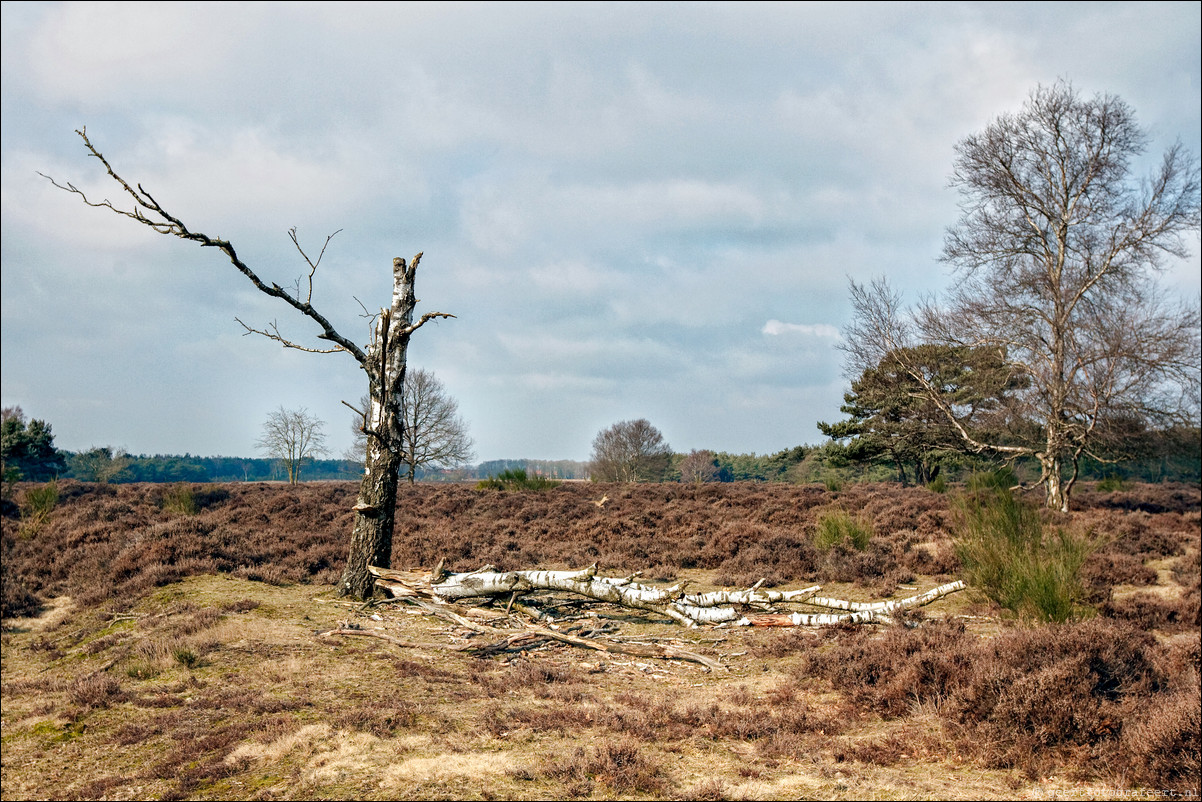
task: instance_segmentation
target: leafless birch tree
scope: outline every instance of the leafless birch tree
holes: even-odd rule
[[[884,281],[851,286],[856,320],[846,333],[852,368],[858,372],[892,358],[914,378],[972,451],[1038,460],[1048,507],[1065,510],[1084,455],[1106,460],[1112,434],[1135,425],[1197,424],[1199,409],[1200,324],[1197,303],[1171,300],[1155,282],[1166,255],[1186,259],[1199,226],[1199,170],[1197,158],[1178,142],[1165,152],[1158,169],[1140,181],[1130,164],[1145,148],[1146,137],[1127,104],[1112,95],[1084,99],[1064,82],[1035,90],[1019,114],[1004,114],[983,131],[959,142],[951,185],[960,191],[962,216],[946,235],[943,259],[955,268],[957,283],[942,302],[925,302],[912,316],[901,309],[900,300]],[[1004,438],[989,437],[972,428],[930,375],[904,360],[909,348],[921,342],[996,348],[1027,386],[1014,392],[1011,424]]]
[[[684,483],[701,483],[718,481],[720,472],[713,452],[708,450],[694,450],[681,461],[680,468],[681,477],[680,481]]]
[[[421,252],[408,262],[402,257],[393,258],[393,292],[391,304],[372,316],[371,340],[364,349],[342,334],[312,305],[313,279],[332,234],[314,260],[301,247],[294,228],[289,235],[309,270],[290,290],[262,280],[238,255],[230,242],[190,229],[184,222],[170,213],[141,184],[131,185],[117,173],[89,139],[84,128],[77,131],[90,155],[98,159],[125,196],[128,208],[107,200],[93,201],[71,183],[61,184],[46,176],[55,186],[78,195],[89,206],[103,208],[164,234],[220,250],[258,291],[277,299],[319,328],[316,338],[329,346],[317,347],[297,343],[283,336],[275,322],[259,330],[237,320],[248,333],[259,334],[290,348],[316,353],[348,353],[367,374],[370,402],[363,427],[368,437],[365,470],[354,511],[355,518],[347,564],[338,588],[341,594],[363,599],[372,596],[374,579],[368,571],[368,565],[390,566],[398,473],[402,458],[404,422],[401,413],[401,397],[406,369],[407,346],[413,333],[430,320],[454,316],[431,311],[414,320],[416,300],[414,283]]]
[[[308,409],[287,410],[283,406],[269,414],[257,444],[267,456],[280,461],[285,468],[290,485],[298,483],[304,462],[326,453],[325,440],[322,421],[308,413]]]
[[[645,419],[622,421],[598,433],[593,442],[593,450],[590,468],[593,479],[599,481],[630,482],[661,481],[668,470],[672,454],[670,446],[664,441],[662,433]]]
[[[454,467],[468,462],[474,458],[473,442],[468,433],[467,425],[459,415],[457,401],[447,393],[445,386],[432,372],[420,368],[407,371],[402,398],[403,434],[403,464],[405,468],[405,477],[411,485],[415,482],[417,468],[431,466]],[[355,437],[355,459],[362,460],[367,443],[362,427],[368,400],[365,396],[361,401],[363,409],[357,410],[353,426]]]

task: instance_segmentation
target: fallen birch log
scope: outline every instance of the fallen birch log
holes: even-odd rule
[[[906,599],[871,603],[853,602],[847,600],[812,597],[807,599],[806,604],[853,611],[846,614],[815,614],[795,613],[786,615],[776,614],[746,616],[739,623],[752,626],[820,626],[844,623],[861,623],[887,620],[892,613],[925,605],[956,591],[964,589],[966,585],[961,581],[955,581]]]
[[[747,626],[819,626],[843,623],[862,623],[888,620],[891,614],[927,604],[965,587],[964,582],[949,583],[906,599],[870,603],[819,597],[820,586],[791,591],[763,590],[758,584],[748,589],[685,594],[683,583],[665,589],[639,584],[632,578],[597,577],[595,565],[585,569],[566,571],[531,570],[499,572],[489,565],[468,573],[446,573],[440,566],[433,571],[416,570],[402,571],[371,566],[367,569],[376,577],[376,584],[397,598],[419,599],[424,598],[445,602],[473,599],[509,597],[510,607],[517,597],[537,592],[564,592],[630,609],[637,609],[662,615],[690,627],[702,624],[723,624]],[[848,611],[843,614],[800,612],[784,615],[772,611],[771,606],[781,604],[807,604],[815,607]],[[768,613],[745,615],[735,609],[735,605],[766,608]]]

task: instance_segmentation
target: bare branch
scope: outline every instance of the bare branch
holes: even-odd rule
[[[410,335],[426,323],[433,319],[444,318],[452,319],[457,316],[448,313],[432,312],[430,313],[425,313],[416,324],[413,324],[402,329],[400,333],[404,335]]]
[[[277,323],[273,321],[270,325],[271,331],[260,330],[249,326],[235,316],[236,321],[245,329],[244,336],[251,334],[256,334],[277,342],[287,348],[313,353],[338,353],[346,350],[341,347],[326,349],[318,349],[298,344],[287,339],[280,334]]]
[[[308,289],[304,303],[311,302],[313,290],[313,277],[330,242],[342,229],[338,230],[327,236],[326,240],[315,261],[310,258],[298,242],[297,229],[294,227],[289,230],[289,236],[298,251],[310,267],[308,275]],[[300,300],[299,281],[298,277],[297,282],[297,300]]]
[[[337,332],[329,320],[312,307],[308,299],[304,301],[291,295],[276,284],[266,285],[254,271],[239,258],[232,244],[227,241],[198,232],[193,232],[180,220],[172,215],[147,191],[139,184],[135,189],[116,172],[107,160],[92,144],[86,133],[86,127],[77,131],[90,155],[98,159],[104,166],[109,176],[118,183],[134,204],[132,211],[123,209],[108,200],[93,203],[82,190],[69,183],[64,185],[43,174],[55,187],[76,194],[89,206],[105,208],[143,224],[160,233],[196,242],[203,247],[214,247],[224,252],[231,262],[260,292],[280,299],[317,324],[323,332],[317,338],[333,342],[338,350],[346,351],[362,364],[367,357],[357,345]],[[311,350],[290,343],[282,338],[264,334],[290,347]],[[314,270],[317,263],[310,262]]]

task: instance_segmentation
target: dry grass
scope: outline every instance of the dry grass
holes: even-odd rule
[[[21,579],[47,601],[42,617],[5,620],[2,694],[3,798],[469,798],[860,799],[1129,798],[1130,787],[1198,791],[1199,637],[1178,622],[1197,606],[1198,503],[1170,492],[1111,494],[1077,516],[1109,538],[1113,583],[1101,569],[1102,617],[1059,629],[1021,629],[961,593],[936,603],[918,629],[789,631],[685,629],[626,615],[619,622],[624,637],[682,639],[686,648],[720,655],[731,671],[713,675],[692,664],[614,657],[557,646],[490,661],[440,649],[403,649],[375,639],[329,639],[314,635],[348,619],[416,643],[458,644],[467,632],[391,606],[362,611],[333,597],[324,581],[341,560],[317,556],[344,549],[344,487],[231,486],[224,496],[198,496],[197,514],[184,516],[162,509],[147,488],[92,489],[64,483],[62,500],[38,538],[5,544]],[[612,501],[603,511],[588,502],[600,489],[579,485],[538,494],[478,494],[470,488],[421,488],[406,500],[397,563],[454,549],[458,568],[504,556],[507,567],[575,565],[590,549],[604,554],[613,571],[651,565],[705,589],[724,577],[775,574],[783,584],[822,580],[829,595],[876,598],[909,570],[907,582],[925,588],[938,581],[917,566],[948,569],[946,502],[938,494],[879,486],[849,488],[839,496],[811,488],[605,487]],[[816,552],[810,536],[819,514],[837,504],[863,511],[875,533],[865,548]],[[60,560],[37,563],[57,548]]]

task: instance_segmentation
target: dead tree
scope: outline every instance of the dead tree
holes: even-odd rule
[[[407,348],[411,334],[431,319],[455,317],[441,312],[424,313],[415,323],[415,274],[422,255],[418,253],[410,262],[398,257],[393,259],[393,293],[391,305],[374,315],[370,343],[363,349],[337,331],[328,319],[312,306],[313,277],[333,234],[326,241],[316,259],[311,259],[298,242],[295,228],[288,233],[308,267],[308,276],[298,280],[290,290],[265,282],[239,258],[231,242],[189,229],[185,223],[168,212],[148,191],[121,178],[89,139],[84,128],[77,131],[90,155],[99,160],[133,205],[126,209],[108,200],[93,201],[71,183],[63,185],[44,175],[54,186],[77,195],[89,206],[104,208],[142,224],[161,234],[174,236],[220,250],[261,293],[279,299],[321,329],[316,338],[331,344],[325,348],[302,345],[283,336],[275,322],[263,329],[252,328],[236,318],[248,334],[254,333],[275,341],[285,347],[315,353],[349,353],[368,376],[370,404],[363,428],[368,438],[365,469],[358,495],[348,560],[338,588],[342,595],[365,599],[372,595],[374,578],[367,570],[369,565],[388,566],[390,561],[399,468],[403,457],[403,423],[401,400],[406,368]]]

